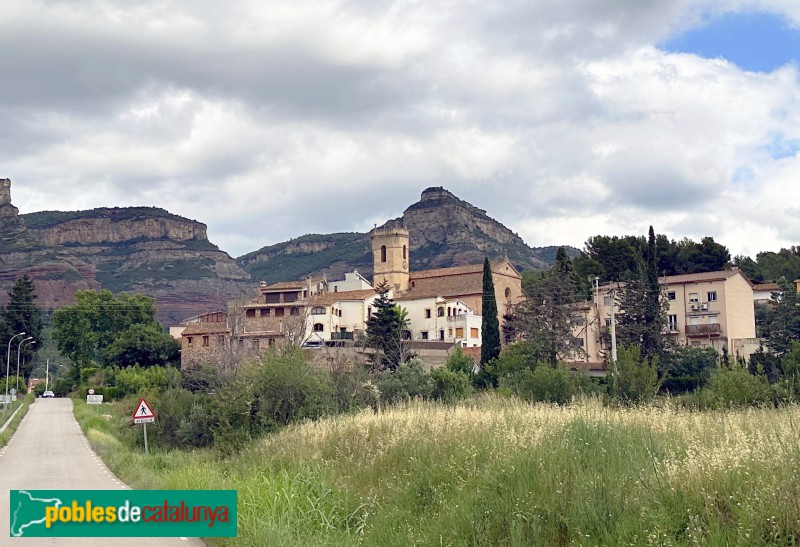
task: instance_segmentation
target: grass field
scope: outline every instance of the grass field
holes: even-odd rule
[[[108,421],[78,401],[75,413],[93,445],[114,471],[135,488],[235,488],[239,494],[239,539],[213,540],[219,545],[791,545],[800,544],[800,406],[701,413],[654,407],[615,410],[590,399],[567,408],[529,405],[513,399],[485,396],[457,406],[415,402],[376,414],[370,411],[290,427],[254,443],[228,460],[210,451],[154,453],[147,457],[125,445],[138,432],[125,425],[125,415]]]
[[[22,400],[13,401],[5,412],[0,412],[0,427],[2,427],[9,419],[13,414],[13,419],[9,422],[7,427],[0,433],[0,447],[5,446],[10,438],[14,435],[19,424],[27,413],[30,404],[34,402],[34,396],[28,393]],[[20,411],[14,414],[17,409]]]

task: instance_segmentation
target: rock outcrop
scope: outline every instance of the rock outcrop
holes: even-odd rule
[[[16,279],[25,274],[32,278],[36,288],[38,306],[52,308],[73,302],[76,290],[106,288],[115,292],[126,291],[155,297],[158,317],[165,324],[173,324],[185,318],[211,310],[224,309],[228,300],[250,290],[250,276],[238,266],[230,256],[208,241],[205,224],[171,214],[163,209],[142,207],[126,208],[106,208],[72,212],[51,211],[20,215],[10,203],[10,181],[7,188],[0,179],[0,304],[7,298],[6,292]]]
[[[493,260],[507,255],[512,263],[521,270],[545,267],[549,262],[540,256],[538,250],[530,247],[516,234],[492,218],[484,211],[460,199],[442,187],[434,187],[423,190],[420,201],[405,209],[402,217],[388,221],[383,227],[399,225],[409,230],[411,269],[416,270],[480,263],[486,255]],[[357,268],[364,275],[372,275],[372,262],[369,235],[361,233],[340,233],[324,235],[312,234],[271,246],[238,258],[237,262],[256,279],[269,282],[302,278],[307,275],[327,275],[330,279]]]

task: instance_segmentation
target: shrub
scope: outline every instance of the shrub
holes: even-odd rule
[[[434,389],[434,383],[431,375],[423,369],[420,361],[415,358],[400,365],[395,371],[387,370],[376,373],[376,384],[379,390],[382,404],[387,405],[413,398],[421,398],[426,399],[431,397]]]
[[[772,391],[767,380],[764,375],[752,375],[744,367],[736,366],[732,368],[720,368],[711,375],[705,395],[707,401],[715,408],[739,407],[769,403],[772,399]]]
[[[434,385],[431,396],[435,399],[448,403],[456,402],[464,398],[474,391],[472,387],[470,377],[467,373],[450,369],[448,364],[447,368],[443,367],[435,368],[429,373]]]
[[[445,364],[446,369],[453,372],[462,373],[470,377],[474,374],[475,363],[473,358],[464,354],[462,349],[460,346],[456,346],[455,351],[451,354],[448,357]]]
[[[633,345],[626,348],[620,348],[618,352],[618,358],[613,369],[612,386],[612,395],[624,402],[629,403],[647,402],[655,396],[659,386],[657,369],[658,365],[658,358],[654,358],[651,362],[641,356],[641,351],[639,347]]]
[[[554,368],[541,363],[533,372],[529,370],[525,372],[517,390],[518,395],[524,399],[533,402],[549,402],[563,405],[569,403],[576,391],[575,382],[570,372],[563,367]]]
[[[526,372],[535,370],[538,365],[529,346],[526,342],[517,342],[506,347],[501,353],[499,357],[492,362],[494,373],[498,379],[499,385],[511,389],[513,392],[522,381]]]
[[[719,356],[715,349],[710,347],[702,348],[679,346],[664,353],[658,367],[662,380],[661,391],[676,394],[692,391],[701,387],[707,383],[712,371],[716,369],[719,360]]]
[[[108,371],[106,381],[113,384],[118,390],[120,396],[125,396],[139,394],[149,388],[164,391],[168,389],[179,388],[182,384],[182,378],[179,370],[173,367],[166,367],[154,366],[145,368],[137,366],[120,369],[115,369]]]

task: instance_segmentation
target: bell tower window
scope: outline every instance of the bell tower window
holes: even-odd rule
[[[381,262],[384,263],[387,261],[387,255],[386,246],[384,245],[382,246],[381,247]]]

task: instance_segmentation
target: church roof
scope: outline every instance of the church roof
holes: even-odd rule
[[[410,272],[410,279],[412,280],[452,276],[460,276],[472,274],[483,274],[483,263],[478,264],[441,268]],[[515,277],[521,277],[515,268],[510,263],[506,258],[502,260],[493,262],[489,264],[493,273],[500,274],[511,275]],[[508,267],[508,271],[503,271],[505,267]]]
[[[363,301],[368,298],[377,294],[374,289],[365,289],[361,290],[347,291],[328,293],[313,297],[308,302],[308,306],[324,306],[331,305],[338,302],[345,301]]]

